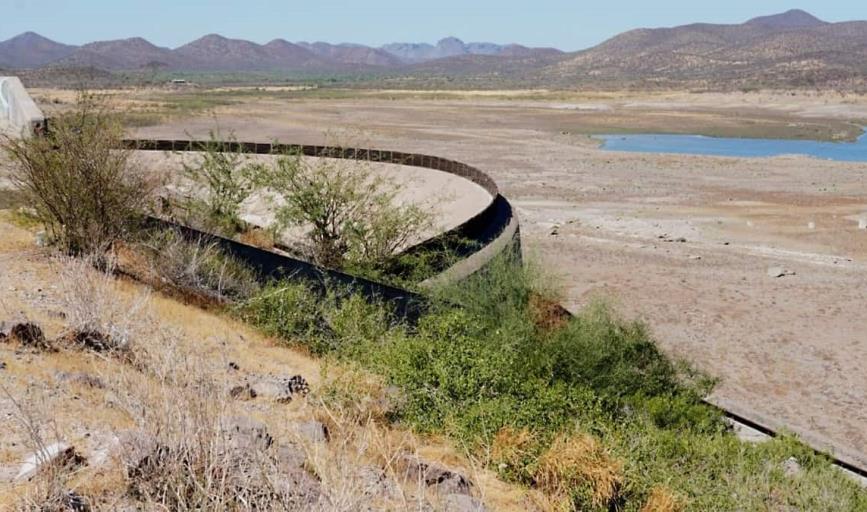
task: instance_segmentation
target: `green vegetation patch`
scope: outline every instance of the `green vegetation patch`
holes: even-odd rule
[[[788,436],[754,446],[740,441],[730,432],[718,410],[701,402],[712,383],[683,364],[672,362],[661,353],[643,324],[621,320],[605,305],[590,306],[574,318],[551,322],[540,317],[535,298],[544,293],[538,277],[509,254],[497,258],[489,268],[463,282],[434,292],[430,311],[412,328],[395,320],[385,304],[370,304],[357,296],[333,294],[324,299],[298,283],[280,283],[267,288],[239,309],[240,314],[273,335],[323,354],[373,370],[403,391],[401,403],[389,416],[423,433],[446,434],[473,454],[486,454],[483,461],[507,479],[543,490],[555,502],[575,510],[653,510],[668,503],[666,510],[867,510],[867,493],[831,466],[830,462]]]

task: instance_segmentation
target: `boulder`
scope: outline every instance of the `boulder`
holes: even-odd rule
[[[255,399],[258,395],[254,389],[250,384],[246,383],[241,385],[236,386],[230,389],[229,394],[233,399],[245,401],[251,400]]]
[[[453,494],[463,494],[470,495],[473,483],[463,475],[444,466],[426,461],[414,455],[404,455],[400,461],[404,469],[404,476],[407,481],[414,482],[433,488],[438,493],[442,495]]]
[[[306,380],[301,375],[297,375],[287,378],[262,378],[249,385],[256,396],[271,400],[280,403],[290,403],[295,395],[307,395],[309,391],[309,386]]]
[[[486,512],[487,510],[481,501],[466,494],[447,494],[441,500],[442,510],[450,512]]]
[[[330,435],[327,426],[318,421],[312,420],[308,421],[295,423],[292,428],[298,435],[301,438],[314,443],[324,443],[330,441]]]
[[[226,435],[228,442],[233,448],[240,449],[245,451],[264,450],[270,447],[273,443],[273,439],[268,432],[266,426],[262,423],[245,416],[234,416],[223,419],[221,423],[223,434]]]
[[[255,382],[249,385],[250,391],[254,396],[262,398],[282,404],[290,403],[293,399],[293,395],[289,388],[279,381],[272,379],[268,379]]]
[[[42,471],[49,469],[73,469],[82,466],[86,464],[86,459],[76,452],[74,447],[62,442],[58,442],[46,446],[29,456],[21,466],[15,480],[18,481],[24,481],[29,480]]]

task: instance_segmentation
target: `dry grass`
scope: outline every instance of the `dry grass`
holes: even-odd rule
[[[641,512],[679,512],[685,509],[682,499],[672,493],[671,489],[661,486],[657,486],[652,489],[649,497],[641,509]]]
[[[501,465],[502,469],[520,469],[524,464],[532,455],[532,450],[537,441],[533,433],[526,429],[516,429],[509,427],[505,427],[497,433],[492,443],[491,454],[492,461],[496,464]]]
[[[23,360],[13,355],[12,347],[0,346],[0,358],[9,364],[2,374],[12,393],[38,412],[39,424],[59,426],[58,432],[47,431],[46,440],[64,439],[92,460],[97,438],[123,437],[127,431],[144,431],[143,439],[156,439],[159,445],[175,447],[158,460],[163,473],[172,478],[150,480],[141,485],[152,505],[182,510],[201,500],[210,500],[206,508],[249,509],[235,501],[237,486],[265,489],[274,481],[270,474],[281,464],[269,450],[253,450],[254,458],[239,461],[229,453],[224,432],[227,418],[244,415],[265,424],[276,445],[299,445],[307,456],[306,471],[321,481],[322,495],[304,510],[417,510],[436,498],[403,478],[396,460],[408,452],[455,468],[476,481],[479,494],[496,510],[523,510],[523,491],[499,481],[441,439],[421,439],[388,423],[389,390],[379,378],[350,367],[323,363],[273,342],[229,317],[182,304],[128,280],[119,280],[81,261],[30,253],[27,258],[8,256],[0,246],[0,255],[10,276],[27,272],[28,280],[17,286],[42,290],[68,316],[61,322],[34,304],[20,302],[21,297],[0,286],[0,305],[7,311],[33,310],[32,320],[44,326],[50,338],[84,325],[127,335],[130,360],[67,346],[55,353],[28,352]],[[114,510],[130,505],[131,479],[122,464],[139,445],[130,443],[113,452],[107,462],[75,470],[54,481],[40,479],[24,484],[0,483],[0,510],[43,506],[70,489],[87,498],[95,510]],[[225,391],[239,373],[269,375],[303,374],[312,387],[311,398],[281,405],[264,401],[234,402]],[[5,467],[13,467],[28,453],[22,442],[29,436],[19,425],[0,442]],[[316,419],[327,425],[332,436],[329,443],[313,443],[298,437],[291,424]],[[54,381],[58,372],[94,374],[106,383],[105,390]],[[248,500],[273,500],[265,509],[298,508],[298,503],[259,496]],[[186,490],[196,488],[181,501],[168,501],[158,489]],[[9,225],[9,237],[27,242],[27,232]],[[370,475],[380,475],[391,491],[384,495]],[[326,390],[341,390],[341,399],[325,400]],[[226,371],[228,360],[240,366],[240,372]],[[17,243],[8,249],[21,250]]]
[[[578,433],[571,435],[562,435],[556,439],[544,454],[538,459],[538,468],[535,475],[539,488],[551,496],[567,496],[576,489],[588,489],[592,502],[596,506],[607,506],[616,500],[623,481],[623,468],[620,462],[611,458],[602,445],[590,435]]]

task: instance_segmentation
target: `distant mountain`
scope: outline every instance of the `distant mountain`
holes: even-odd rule
[[[447,58],[466,55],[488,55],[495,56],[502,55],[513,56],[516,48],[526,49],[529,53],[535,50],[518,45],[500,45],[492,43],[481,42],[465,43],[458,38],[451,37],[440,40],[436,45],[424,43],[394,43],[382,46],[381,49],[397,57],[405,63],[418,63]],[[548,51],[560,52],[558,50],[544,49]]]
[[[726,25],[699,23],[669,28],[638,29],[625,32],[589,49],[568,54],[556,49],[477,42],[466,43],[452,36],[435,43],[392,43],[379,48],[347,43],[294,43],[278,38],[264,45],[210,34],[175,49],[161,48],[139,38],[97,42],[77,47],[57,43],[31,32],[0,42],[0,68],[50,70],[88,69],[86,76],[108,71],[154,69],[246,72],[259,71],[362,73],[394,84],[416,86],[418,78],[444,85],[467,87],[513,86],[622,88],[627,87],[686,87],[694,89],[776,87],[832,87],[867,91],[867,21],[828,23],[800,9],[756,18],[741,24]],[[30,73],[34,76],[53,76],[53,73]]]
[[[6,41],[0,42],[0,67],[13,68],[36,68],[63,58],[72,53],[77,47],[55,42],[33,32],[26,32]]]
[[[572,83],[617,84],[640,82],[646,84],[678,84],[686,83],[712,87],[720,85],[791,86],[798,87],[858,81],[864,81],[867,76],[867,22],[827,23],[803,11],[793,10],[781,14],[756,18],[739,25],[694,24],[670,28],[632,30],[612,38],[593,48],[576,53],[546,69],[542,75],[543,80]]]
[[[315,54],[332,62],[348,65],[357,65],[379,67],[392,67],[399,66],[403,63],[398,58],[382,50],[366,46],[346,43],[336,45],[323,42],[307,43],[302,41],[299,45]]]
[[[89,43],[77,48],[69,55],[50,64],[55,66],[66,67],[87,67],[108,70],[123,70],[153,68],[157,69],[174,67],[180,64],[180,60],[170,49],[158,47],[143,39],[137,37],[127,39],[97,42]]]

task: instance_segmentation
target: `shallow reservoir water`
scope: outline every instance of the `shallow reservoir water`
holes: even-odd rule
[[[613,151],[644,152],[651,153],[673,153],[707,155],[741,157],[767,157],[783,155],[805,155],[823,159],[843,161],[867,161],[867,133],[860,136],[856,142],[826,142],[803,140],[733,138],[721,138],[696,135],[640,134],[601,135],[597,137],[603,141],[602,149]]]

